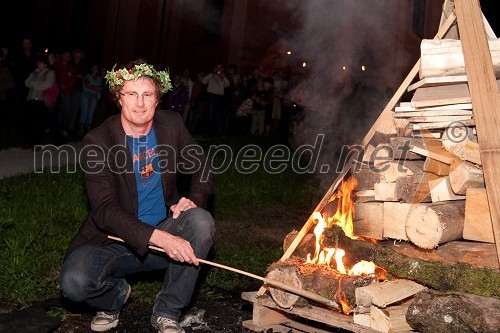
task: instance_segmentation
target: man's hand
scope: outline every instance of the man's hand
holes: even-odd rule
[[[189,242],[179,237],[166,232],[159,229],[155,229],[150,239],[150,244],[161,247],[172,259],[181,262],[185,262],[196,265],[199,265],[199,262]]]
[[[170,210],[171,210],[173,214],[173,218],[176,219],[180,214],[180,213],[189,209],[197,207],[192,201],[184,197],[182,197],[177,204],[170,206]]]

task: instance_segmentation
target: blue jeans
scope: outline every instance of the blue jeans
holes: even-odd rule
[[[89,305],[102,311],[113,313],[120,311],[125,299],[127,288],[124,276],[138,272],[166,269],[161,291],[157,294],[152,315],[166,317],[178,321],[183,308],[189,304],[200,269],[195,266],[174,261],[165,254],[151,251],[141,258],[131,251],[123,243],[113,243],[108,245],[98,246],[82,246],[71,253],[64,262],[60,274],[60,285],[63,295],[74,302],[85,302]],[[176,219],[170,217],[158,225],[158,228],[189,241],[195,253],[198,258],[206,258],[212,243],[212,237],[215,230],[213,219],[209,212],[201,208],[193,208],[184,212]]]
[[[92,121],[94,113],[97,103],[97,95],[86,92],[83,92],[81,96],[80,103],[80,126],[90,127],[92,125]]]

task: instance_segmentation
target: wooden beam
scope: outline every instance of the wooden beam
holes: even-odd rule
[[[455,0],[458,25],[461,37],[467,76],[468,78],[479,143],[481,148],[480,153],[485,180],[497,251],[497,258],[500,264],[500,170],[498,166],[500,162],[500,137],[498,133],[500,126],[500,98],[484,27],[483,18],[478,0]]]
[[[493,232],[491,219],[487,196],[485,188],[469,188],[466,192],[466,199],[465,214],[463,238],[469,240],[479,241],[480,242],[495,243]]]
[[[447,85],[467,82],[467,78],[466,75],[458,75],[456,76],[450,76],[432,77],[428,77],[421,80],[409,86],[407,90],[409,92],[422,87],[429,87],[443,85]]]

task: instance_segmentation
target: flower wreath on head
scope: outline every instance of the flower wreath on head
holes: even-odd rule
[[[105,78],[108,84],[111,91],[117,91],[122,84],[123,86],[124,80],[135,80],[142,76],[148,76],[156,80],[160,83],[160,88],[161,92],[165,93],[169,91],[172,87],[171,81],[169,75],[167,71],[157,71],[152,65],[146,64],[135,65],[134,67],[130,69],[124,68],[115,70],[116,65],[115,63],[111,71],[107,71]]]

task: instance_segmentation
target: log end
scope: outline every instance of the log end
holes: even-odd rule
[[[302,288],[302,284],[297,274],[295,267],[291,266],[282,266],[274,269],[269,272],[266,276],[267,278],[282,282],[297,288]],[[295,303],[299,300],[299,296],[280,289],[273,286],[268,286],[269,293],[277,305],[285,309],[291,309]]]

